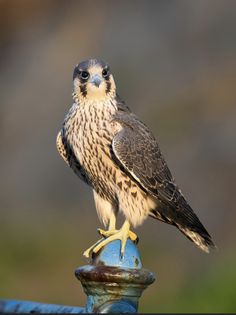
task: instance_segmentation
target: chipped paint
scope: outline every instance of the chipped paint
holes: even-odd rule
[[[88,296],[86,308],[86,312],[92,313],[101,312],[106,312],[113,313],[117,312],[122,313],[136,313],[138,308],[138,301],[146,287],[155,281],[155,277],[153,273],[143,268],[142,267],[141,258],[136,245],[132,241],[128,240],[127,242],[123,259],[120,258],[120,243],[117,239],[116,241],[109,243],[97,256],[93,257],[91,264],[78,268],[75,272],[76,277],[79,279],[87,296]]]

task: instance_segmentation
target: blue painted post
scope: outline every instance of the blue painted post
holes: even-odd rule
[[[0,313],[78,313],[136,313],[138,309],[138,302],[142,293],[147,286],[154,282],[155,278],[153,273],[143,268],[139,252],[136,246],[132,241],[128,240],[125,249],[124,257],[120,260],[120,241],[117,240],[107,245],[92,259],[90,264],[76,269],[75,274],[80,281],[87,296],[87,304],[85,308],[69,306],[48,304],[26,301],[4,300],[0,300]]]
[[[81,282],[84,290],[87,296],[86,312],[91,313],[136,313],[138,309],[138,302],[141,295],[147,286],[154,282],[155,278],[153,273],[143,268],[139,252],[136,246],[132,241],[127,240],[124,256],[121,260],[120,255],[120,241],[117,240],[110,243],[93,258],[90,265],[85,266],[78,268],[75,272],[76,276]]]

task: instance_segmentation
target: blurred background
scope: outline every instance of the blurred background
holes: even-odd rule
[[[150,219],[136,231],[140,237],[139,248],[141,252],[144,266],[157,274],[157,280],[144,294],[140,302],[140,312],[236,312],[235,194],[236,168],[236,2],[228,0],[170,1],[73,1],[60,0],[34,1],[0,0],[0,34],[1,38],[0,63],[0,140],[1,144],[0,169],[0,297],[85,306],[85,296],[79,283],[74,276],[74,269],[87,263],[81,253],[98,238],[96,228],[100,226],[96,213],[90,188],[83,184],[66,165],[57,153],[55,140],[65,115],[72,103],[72,72],[76,63],[92,57],[101,58],[109,62],[117,83],[118,92],[130,107],[151,129],[159,141],[162,151],[177,182],[187,199],[212,236],[219,249],[209,255],[203,253],[173,227]]]

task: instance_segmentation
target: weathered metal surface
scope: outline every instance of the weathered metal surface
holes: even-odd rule
[[[104,265],[118,267],[136,269],[141,269],[142,267],[142,263],[139,251],[137,247],[132,241],[128,239],[126,244],[125,251],[124,255],[122,259],[120,257],[120,250],[121,242],[118,240],[112,242],[106,245],[98,254],[99,255],[94,256],[91,262],[94,265]]]
[[[87,297],[87,304],[85,308],[69,306],[49,304],[40,303],[28,301],[0,300],[0,313],[77,313],[136,313],[138,308],[138,302],[141,295],[147,286],[154,282],[155,278],[153,273],[143,268],[139,252],[136,245],[132,241],[128,240],[125,249],[124,257],[120,259],[120,241],[116,240],[106,246],[91,260],[90,264],[79,268],[75,272],[76,277],[80,280]]]
[[[28,301],[6,300],[0,300],[0,313],[69,313],[74,314],[83,313],[85,308],[69,306],[61,305],[47,304],[35,302]]]
[[[88,296],[86,308],[86,312],[91,313],[95,312],[102,313],[122,313],[127,312],[132,313],[136,313],[138,308],[138,300],[145,288],[155,281],[155,277],[153,273],[143,268],[137,247],[129,239],[127,242],[123,259],[120,258],[120,241],[117,240],[109,244],[94,257],[90,265],[88,265],[78,268],[75,272],[76,276],[81,282],[86,295]]]

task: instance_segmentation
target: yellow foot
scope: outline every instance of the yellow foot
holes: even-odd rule
[[[93,248],[97,246],[100,242],[104,240],[104,238],[103,238],[99,240],[94,244],[86,250],[84,251],[83,256],[86,256],[84,257],[89,258],[91,252],[93,252]]]
[[[97,228],[98,233],[102,236],[106,238],[117,233],[118,233],[119,230],[114,229],[112,230],[104,230],[99,228],[98,230]],[[133,232],[129,230],[128,235],[128,236],[133,242],[137,243],[138,241],[138,236]]]
[[[131,237],[137,241],[137,237],[132,231],[130,235],[130,225],[128,221],[126,221],[123,225],[120,230],[111,230],[107,231],[99,230],[103,236],[107,237],[108,238],[103,238],[98,241],[84,252],[83,255],[88,258],[90,254],[95,253],[95,254],[100,250],[106,245],[115,240],[120,240],[121,242],[121,250],[120,255],[121,253],[121,258],[123,257],[126,243],[128,238]],[[104,235],[103,231],[104,232],[106,233]]]

